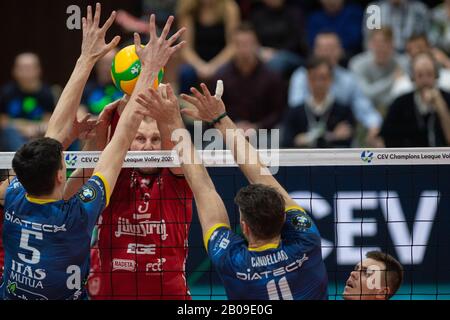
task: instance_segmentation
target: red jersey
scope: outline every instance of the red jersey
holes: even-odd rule
[[[143,175],[136,170],[124,169],[121,173],[111,198],[110,205],[102,214],[99,224],[99,238],[98,247],[100,259],[99,290],[99,299],[189,299],[190,297],[185,276],[185,265],[188,253],[188,240],[189,228],[192,218],[192,193],[184,178],[176,177],[167,169],[162,169],[158,175]]]
[[[188,237],[190,225],[192,218],[192,203],[193,195],[184,177],[178,177],[172,174],[169,169],[162,169],[155,175],[145,175],[134,169],[122,169],[112,195],[109,206],[104,211],[99,221],[99,234],[98,249],[93,249],[93,268],[100,270],[92,275],[90,282],[90,287],[99,294],[93,298],[102,299],[190,299],[185,273],[185,265],[188,253]],[[116,112],[112,125],[113,133],[118,122],[119,118]],[[95,267],[96,257],[99,267]]]

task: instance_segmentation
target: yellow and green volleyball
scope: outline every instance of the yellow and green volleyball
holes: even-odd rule
[[[128,95],[131,95],[134,89],[140,74],[142,66],[139,58],[136,53],[135,46],[131,45],[124,48],[117,53],[114,58],[112,63],[111,72],[112,79],[115,86],[124,93]],[[164,69],[162,68],[159,72],[158,76],[153,83],[153,86],[156,90],[162,81],[164,76]]]

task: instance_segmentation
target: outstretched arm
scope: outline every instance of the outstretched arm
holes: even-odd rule
[[[241,170],[244,174],[251,184],[262,184],[274,187],[285,198],[287,208],[299,205],[291,198],[287,192],[270,173],[266,166],[261,163],[258,153],[250,143],[246,139],[242,131],[238,129],[232,120],[226,116],[215,124],[215,128],[219,130],[226,141],[227,146],[231,149],[233,155]],[[194,106],[182,110],[183,113],[195,119],[206,121],[212,123],[216,119],[226,114],[225,106],[221,98],[221,94],[213,97],[209,91],[205,84],[201,84],[203,94],[194,88],[190,89],[195,96],[182,95],[182,98]]]
[[[168,40],[165,38],[168,36],[174,17],[169,17],[160,37],[158,38],[156,34],[155,15],[151,15],[150,22],[150,42],[144,47],[142,47],[139,35],[135,33],[135,43],[137,55],[139,56],[142,66],[142,70],[135,88],[129,102],[125,108],[121,116],[115,133],[111,141],[104,150],[94,171],[96,173],[100,173],[109,185],[109,189],[106,196],[110,196],[116,182],[126,154],[132,142],[143,119],[144,115],[148,115],[144,107],[136,101],[139,94],[144,92],[155,79],[160,69],[168,62],[169,58],[186,43],[182,42],[174,46],[173,45],[184,31],[182,28]]]
[[[180,114],[178,102],[170,85],[167,85],[167,98],[163,98],[160,94],[153,89],[150,89],[144,94],[139,95],[138,102],[147,108],[150,116],[156,120],[161,126],[165,126],[167,131],[172,132],[172,139],[176,139],[178,143],[176,147],[180,156],[181,164],[185,177],[193,192],[198,211],[199,217],[204,237],[215,225],[230,225],[228,215],[226,209],[222,200],[218,194],[212,181],[204,166],[201,164],[189,133],[185,128]]]
[[[89,137],[84,146],[83,151],[103,151],[107,145],[110,125],[115,111],[119,106],[128,102],[127,96],[124,96],[123,98],[112,103],[104,108],[98,119],[98,124]],[[77,168],[71,175],[66,184],[64,191],[64,199],[70,199],[94,173],[94,169]]]
[[[77,137],[77,126],[74,125],[78,108],[80,104],[82,94],[89,76],[96,62],[119,43],[120,37],[116,36],[110,43],[106,44],[105,39],[106,33],[113,23],[116,15],[113,11],[109,18],[103,26],[99,27],[100,16],[101,12],[101,5],[97,3],[94,17],[92,17],[92,9],[89,5],[87,9],[87,17],[83,19],[83,37],[81,54],[76,64],[72,74],[60,98],[49,122],[46,137],[54,138],[62,143],[66,149]]]

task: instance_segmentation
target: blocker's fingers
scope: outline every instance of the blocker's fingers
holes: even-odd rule
[[[223,95],[224,91],[223,81],[222,80],[218,80],[217,82],[215,96],[217,99],[221,99]]]
[[[181,98],[187,102],[191,104],[196,106],[200,104],[200,101],[195,97],[190,96],[185,94],[181,94]]]
[[[138,54],[141,50],[142,49],[141,44],[141,39],[139,34],[135,32],[134,35],[134,42],[136,51]]]
[[[174,20],[174,16],[171,15],[167,20],[163,30],[161,34],[161,39],[164,40],[166,39],[170,31],[172,24]]]

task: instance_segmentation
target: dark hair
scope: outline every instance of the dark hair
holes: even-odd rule
[[[371,251],[366,254],[366,258],[372,259],[385,264],[386,280],[387,286],[391,289],[389,294],[387,298],[389,299],[394,296],[397,291],[400,287],[403,280],[403,268],[401,264],[395,258],[388,254],[378,251]]]
[[[407,40],[407,43],[418,40],[424,40],[428,45],[429,43],[428,36],[424,33],[414,33],[416,34],[412,34]]]
[[[53,192],[55,184],[55,180],[58,170],[62,169],[62,155],[63,147],[59,141],[49,138],[39,138],[23,145],[16,153],[12,162],[12,166],[16,174],[18,179],[30,195],[38,196],[47,195]]]
[[[306,61],[305,66],[306,70],[309,71],[317,68],[320,66],[325,65],[329,70],[332,76],[333,70],[333,68],[331,64],[326,59],[315,56],[312,56]]]
[[[266,185],[254,184],[243,188],[240,190],[235,198],[235,202],[239,207],[243,219],[248,225],[253,234],[260,240],[266,240],[271,239],[280,234],[285,220],[285,201],[281,194],[275,189]]]

